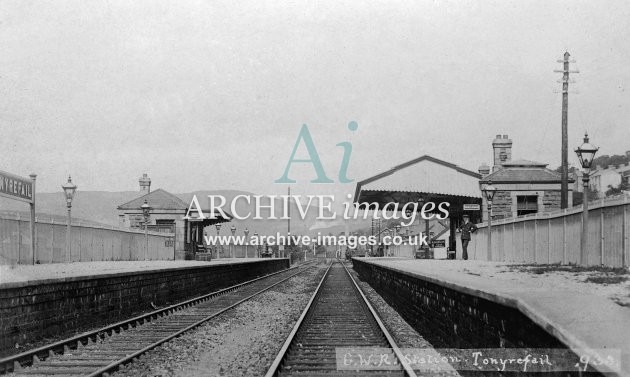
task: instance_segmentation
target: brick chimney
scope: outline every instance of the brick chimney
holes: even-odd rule
[[[511,148],[512,150],[512,140],[508,138],[508,135],[496,135],[496,138],[492,141],[494,161],[493,166],[493,172],[497,171],[502,167],[503,163],[510,162],[512,155]]]
[[[490,168],[487,164],[483,163],[478,169],[479,174],[481,174],[483,179],[484,178],[490,174]]]
[[[146,194],[150,193],[150,190],[151,180],[145,172],[142,177],[139,179],[140,191],[143,195]]]

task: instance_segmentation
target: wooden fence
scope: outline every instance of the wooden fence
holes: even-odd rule
[[[29,219],[17,214],[1,214],[0,219],[0,265],[15,264],[50,263],[119,260],[129,261],[138,260],[174,260],[174,234],[149,232],[146,238],[143,231],[92,224],[73,221],[71,232],[71,243],[70,254],[66,249],[66,224],[40,216],[36,217],[36,245],[35,256],[32,255],[30,248],[30,230]]]
[[[582,206],[555,212],[535,214],[511,219],[496,220],[492,222],[492,261],[547,264],[551,263],[572,264],[580,264],[580,257],[582,222]],[[585,265],[601,265],[613,267],[627,267],[630,255],[629,245],[630,227],[628,216],[630,204],[627,196],[589,202],[589,209],[587,259]],[[468,247],[469,259],[488,260],[487,247],[487,223],[478,224],[479,231],[474,234]],[[462,253],[458,249],[458,256]]]

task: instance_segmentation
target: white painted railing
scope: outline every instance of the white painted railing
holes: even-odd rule
[[[30,264],[34,262],[39,263],[54,263],[87,261],[130,260],[170,260],[174,258],[173,234],[166,233],[148,232],[148,237],[141,231],[73,220],[71,232],[71,248],[69,254],[66,249],[66,223],[39,215],[36,218],[36,250],[34,258],[30,249],[30,230],[29,219],[19,214],[3,213],[0,217],[0,264]]]
[[[580,264],[580,247],[582,227],[582,207],[578,206],[565,210],[513,218],[492,221],[492,261],[499,261],[525,263],[547,263]],[[630,202],[627,196],[589,202],[589,241],[587,249],[587,261],[583,265],[602,265],[614,267],[628,266],[630,257],[630,225],[628,217]],[[474,234],[468,248],[469,259],[487,260],[487,223],[477,224],[479,231]],[[458,258],[461,254],[461,248],[458,247]]]

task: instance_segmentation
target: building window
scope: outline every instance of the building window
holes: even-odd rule
[[[517,216],[521,216],[529,214],[538,212],[538,195],[527,195],[525,196],[517,196]]]
[[[175,231],[175,220],[169,219],[156,219],[156,225],[155,225],[153,230],[158,232],[167,233],[174,233]]]

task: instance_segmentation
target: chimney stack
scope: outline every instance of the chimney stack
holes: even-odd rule
[[[146,194],[150,193],[150,190],[151,180],[145,172],[142,177],[139,179],[140,191],[143,195]]]
[[[493,141],[493,157],[494,155],[493,172],[494,172],[500,169],[504,163],[511,161],[512,153],[511,151],[512,147],[512,140],[508,138],[508,135],[496,135],[496,137]]]
[[[481,174],[483,179],[484,178],[490,174],[490,168],[487,164],[483,163],[478,169],[479,174]]]

